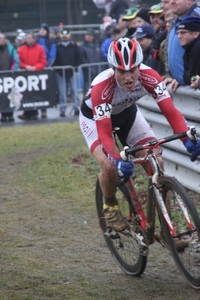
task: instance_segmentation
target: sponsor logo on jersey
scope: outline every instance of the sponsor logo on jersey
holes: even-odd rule
[[[146,74],[142,73],[141,75],[140,73],[140,77],[143,83],[147,85],[151,85],[150,86],[158,84],[158,81],[156,77],[155,79],[155,77],[148,74]]]
[[[128,98],[122,100],[122,101],[115,103],[117,104],[112,104],[113,107],[115,107],[123,105],[134,101],[134,102],[138,100],[137,96],[136,98],[135,96],[133,100],[133,98]]]
[[[116,87],[116,83],[113,79],[112,81],[108,83],[105,87],[102,92],[102,98],[103,102],[105,100],[111,99],[113,95],[115,87]]]

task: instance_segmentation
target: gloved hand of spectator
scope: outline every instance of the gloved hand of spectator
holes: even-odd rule
[[[192,141],[189,137],[184,143],[185,146],[187,150],[191,155],[192,153],[192,156],[196,157],[200,155],[200,139],[198,139],[196,144],[192,142]]]
[[[134,169],[134,162],[131,160],[130,162],[126,161],[125,161],[121,158],[117,160],[116,164],[118,171],[119,176],[122,176],[126,178],[130,177],[133,173]]]

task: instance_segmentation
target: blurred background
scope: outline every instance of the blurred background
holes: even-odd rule
[[[106,9],[111,1],[112,0],[0,0],[0,31],[5,33],[14,31],[18,28],[22,28],[24,30],[35,29],[39,27],[41,23],[48,23],[49,26],[58,26],[61,22],[65,25],[97,24],[99,24],[102,22],[102,18],[106,13]],[[143,3],[151,5],[157,3],[156,0],[148,0],[144,1],[136,0],[126,0],[130,7],[134,7]]]

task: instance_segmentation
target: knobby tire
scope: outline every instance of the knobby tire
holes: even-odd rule
[[[167,177],[160,180],[162,187],[162,194],[166,207],[168,207],[168,211],[172,224],[175,229],[176,233],[178,233],[178,237],[174,237],[170,231],[168,226],[162,214],[160,216],[165,238],[173,257],[176,264],[179,270],[188,283],[194,288],[200,288],[200,220],[196,209],[192,201],[187,193],[181,184],[174,178],[170,177]],[[184,217],[182,210],[178,201],[181,198],[182,202],[187,209],[190,221],[192,224],[192,229],[188,227],[191,227],[187,223]]]

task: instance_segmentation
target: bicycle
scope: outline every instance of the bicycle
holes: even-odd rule
[[[165,137],[160,139],[152,140],[147,143],[135,147],[131,149],[125,147],[121,154],[123,159],[133,159],[135,165],[145,165],[147,170],[148,179],[148,195],[145,207],[142,206],[136,192],[132,178],[119,178],[116,189],[116,196],[121,212],[126,219],[129,225],[129,229],[122,232],[115,232],[108,226],[104,217],[103,208],[104,201],[102,192],[98,178],[96,184],[96,204],[100,227],[102,231],[107,245],[112,255],[118,264],[125,273],[134,276],[140,276],[144,271],[146,267],[148,254],[150,245],[157,241],[169,250],[180,272],[187,282],[194,288],[200,288],[200,220],[196,209],[185,189],[176,178],[168,175],[161,168],[158,161],[158,154],[155,153],[154,149],[160,147],[160,156],[162,151],[160,145],[187,136],[192,139],[196,138],[195,128],[191,128],[188,132],[184,132]],[[140,158],[134,158],[136,152],[145,149],[147,152],[147,156]],[[159,234],[156,229],[160,230]]]

